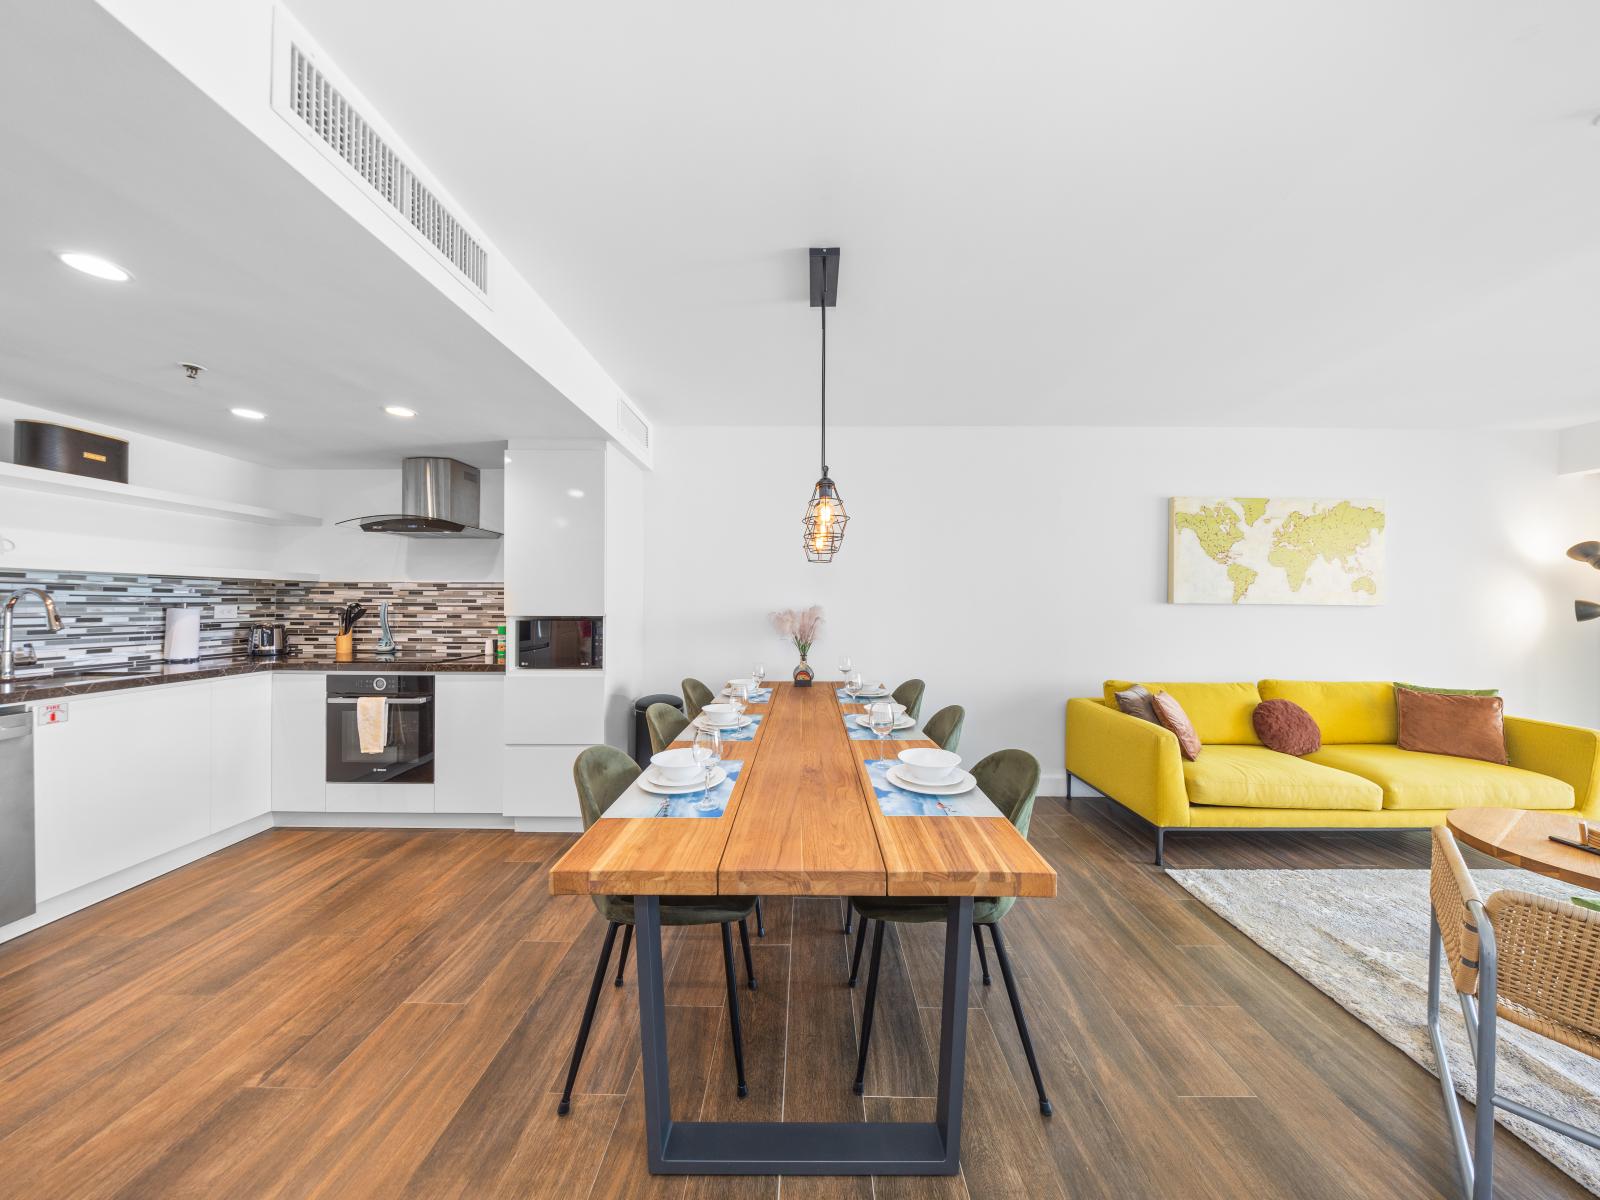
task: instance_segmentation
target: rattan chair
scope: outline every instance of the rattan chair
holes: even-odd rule
[[[942,749],[954,751],[958,748],[964,723],[965,710],[961,705],[949,705],[937,712],[925,723],[923,731],[926,736]]]
[[[647,708],[645,715],[653,755],[664,751],[688,726],[690,719],[677,707],[664,703],[654,703]]]
[[[1431,911],[1428,1023],[1464,1200],[1488,1200],[1492,1195],[1494,1109],[1498,1108],[1600,1150],[1600,1136],[1495,1093],[1497,1024],[1502,1019],[1600,1060],[1600,912],[1519,891],[1501,890],[1482,901],[1451,833],[1443,826],[1434,828],[1430,883]],[[1440,1012],[1443,970],[1446,962],[1462,1009],[1477,1078],[1474,1134],[1470,1146],[1443,1040]]]
[[[695,719],[706,705],[713,702],[714,694],[709,686],[692,677],[683,679],[681,685],[685,718],[690,721]]]
[[[752,910],[752,901],[730,897],[664,897],[659,908],[662,926],[720,925],[732,1045],[739,1097],[747,1096],[743,1057],[742,1033],[731,939],[732,925],[738,923],[749,988],[756,986],[745,920]],[[591,899],[608,924],[558,1106],[558,1115],[569,1113],[572,1094],[619,927],[623,929],[623,942],[616,983],[620,986],[634,924],[634,905],[632,896],[591,895]],[[610,746],[593,746],[581,751],[574,764],[574,778],[585,828],[592,826],[642,773],[629,755]]]

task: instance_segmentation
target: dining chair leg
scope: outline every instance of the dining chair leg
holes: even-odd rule
[[[864,918],[858,927],[848,983],[849,987],[854,988],[857,983],[861,960],[866,938],[868,922]]]
[[[985,951],[983,938],[981,933],[983,926],[975,923],[972,927],[980,962],[982,981],[985,986],[990,986],[992,982],[987,956]]]
[[[565,1115],[569,1112],[572,1092],[591,1027],[601,987],[605,978],[618,927],[618,922],[610,922],[595,971],[570,1063],[563,1092],[558,1105],[558,1115]]]
[[[620,988],[623,984],[633,930],[633,924],[623,926],[623,935],[617,971],[614,980],[614,986]]]
[[[737,1080],[737,1095],[742,1098],[748,1095],[744,1065],[741,1024],[731,938],[730,924],[725,922],[721,927],[728,1009]]]
[[[746,921],[742,919],[739,923],[739,930],[748,986],[751,990],[755,990],[757,986],[754,974],[750,940]]]
[[[886,922],[880,920],[874,925],[872,955],[864,1007],[857,1071],[853,1086],[854,1093],[861,1096],[864,1092],[864,1076],[873,1021],[876,996],[879,978],[883,940]],[[863,925],[867,922],[863,916]]]
[[[852,907],[847,897],[841,898],[844,910],[844,917],[842,925],[842,931],[845,935],[849,935],[852,931],[853,911]]]
[[[763,938],[766,936],[766,932],[764,922],[764,916],[760,897],[756,897],[754,903],[754,907],[757,924],[757,936]]]
[[[1049,1117],[1054,1110],[1046,1094],[1031,1038],[1022,1007],[1020,996],[999,926],[998,922],[988,925],[1009,997],[1014,1018],[1036,1088],[1041,1113]]]

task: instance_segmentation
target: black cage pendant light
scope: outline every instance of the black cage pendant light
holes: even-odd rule
[[[804,547],[808,561],[829,562],[841,547],[848,518],[836,484],[829,477],[826,452],[826,313],[836,302],[840,250],[836,247],[810,249],[810,304],[821,311],[821,475],[814,488],[804,519]]]

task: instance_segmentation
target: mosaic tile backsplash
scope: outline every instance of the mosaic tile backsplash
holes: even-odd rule
[[[389,600],[391,628],[401,653],[442,657],[478,653],[504,622],[504,586],[497,582],[311,582],[287,580],[246,580],[0,569],[0,594],[25,585],[49,590],[65,624],[60,634],[49,634],[38,602],[25,598],[14,611],[14,642],[31,644],[38,662],[19,666],[18,674],[106,667],[161,660],[166,606],[202,605],[200,653],[205,658],[245,654],[251,624],[275,623],[287,626],[290,648],[306,654],[333,656],[339,610],[349,601],[362,602],[369,610],[356,627],[356,651],[370,650],[378,641],[378,604]],[[217,619],[217,605],[237,605],[237,618]]]

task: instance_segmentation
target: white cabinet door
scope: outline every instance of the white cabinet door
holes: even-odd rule
[[[549,442],[513,439],[508,448],[505,476],[504,578],[507,616],[588,616],[604,613],[605,449],[604,442]]]
[[[504,814],[511,816],[577,819],[581,814],[573,778],[573,764],[578,754],[587,747],[580,745],[508,746],[505,751]]]
[[[272,810],[272,749],[271,730],[272,708],[272,677],[266,673],[213,680],[212,684],[210,826],[215,833]]]
[[[38,899],[48,899],[203,838],[210,832],[211,684],[201,683],[134,688],[127,692],[68,700],[66,722],[36,728],[35,748]]]
[[[505,680],[499,675],[440,674],[435,677],[435,731],[434,812],[497,814],[501,812],[503,780]]]
[[[326,678],[322,673],[285,672],[272,674],[271,758],[272,806],[274,811],[326,811],[326,754],[325,750]]]

